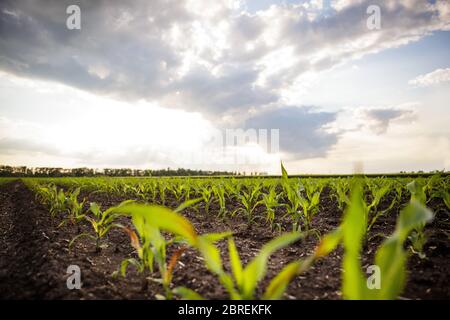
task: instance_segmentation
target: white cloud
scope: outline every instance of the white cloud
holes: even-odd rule
[[[444,69],[440,68],[433,71],[429,73],[422,75],[420,75],[413,79],[408,82],[411,85],[421,87],[426,87],[439,84],[441,83],[450,81],[450,68],[446,68]]]
[[[357,0],[333,0],[325,16],[320,12],[322,1],[304,1],[299,4],[280,4],[252,13],[246,12],[242,1],[159,0],[115,1],[107,2],[79,1],[82,12],[82,30],[74,32],[65,28],[65,9],[71,0],[34,2],[20,0],[12,2],[1,2],[0,8],[0,69],[25,78],[44,79],[74,87],[96,95],[121,101],[128,105],[115,114],[113,106],[111,123],[118,125],[122,119],[139,124],[130,125],[125,132],[103,135],[93,142],[86,137],[70,137],[64,145],[74,147],[83,143],[123,147],[125,153],[99,152],[94,160],[100,162],[109,157],[121,163],[147,158],[148,154],[139,147],[157,144],[154,140],[144,141],[135,138],[155,133],[151,131],[138,131],[146,125],[135,118],[153,117],[160,120],[155,125],[175,127],[180,123],[171,121],[169,116],[159,118],[156,108],[183,110],[185,118],[200,112],[203,121],[194,120],[194,125],[223,127],[225,122],[240,125],[244,119],[248,124],[283,127],[284,149],[301,158],[323,156],[335,145],[338,139],[337,134],[323,133],[322,127],[334,121],[335,114],[316,111],[314,107],[303,109],[299,89],[307,90],[315,76],[363,56],[416,41],[435,31],[450,29],[450,6],[446,0],[437,0],[434,4],[424,0]],[[407,110],[368,110],[365,116],[374,132],[382,133],[387,131],[392,122],[407,118]],[[381,7],[382,29],[370,32],[366,26],[366,7],[375,4]],[[142,101],[149,112],[141,110],[136,114],[125,110]],[[36,144],[21,143],[17,139],[16,144],[33,149]],[[3,147],[11,149],[12,140],[3,140]],[[304,135],[303,140],[295,146],[298,133]],[[171,137],[166,128],[157,134]],[[174,117],[181,122],[182,114],[176,113]],[[87,148],[91,154],[99,150]],[[204,125],[205,118],[212,122]],[[180,141],[170,144],[180,146]],[[167,151],[161,146],[161,154]],[[89,122],[94,128],[96,121]]]
[[[82,29],[77,33],[65,29],[65,5],[71,1],[50,1],[45,5],[20,0],[1,4],[0,69],[20,75],[53,80],[96,93],[131,101],[142,99],[159,102],[160,106],[200,112],[210,119],[218,119],[230,113],[240,113],[271,104],[282,104],[284,96],[302,86],[306,75],[329,70],[347,61],[369,54],[415,41],[435,30],[447,30],[450,25],[449,4],[442,0],[432,4],[421,0],[357,1],[332,1],[329,15],[321,16],[319,1],[274,5],[253,14],[244,11],[240,1],[204,1],[196,0],[111,2],[107,5],[100,2],[79,1],[83,16]],[[366,28],[366,7],[378,3],[382,12],[382,30],[371,31]],[[17,12],[14,17],[4,12]]]

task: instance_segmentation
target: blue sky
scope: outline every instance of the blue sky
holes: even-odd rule
[[[150,168],[179,167],[269,172],[278,173],[280,160],[284,161],[292,172],[330,173],[352,171],[355,163],[362,163],[366,172],[385,172],[446,169],[450,166],[450,130],[447,124],[450,114],[450,4],[446,1],[400,0],[377,1],[319,0],[304,1],[234,0],[218,2],[195,0],[163,1],[111,1],[108,5],[76,0],[81,10],[81,30],[68,30],[66,25],[68,1],[18,1],[0,4],[0,163],[15,165],[76,167],[82,166]],[[272,150],[252,140],[256,130],[279,130],[269,139],[278,143]],[[381,29],[372,30],[367,27],[367,8],[375,4],[380,10]],[[243,143],[231,146],[218,144],[228,131],[244,132]]]
[[[412,88],[407,82],[419,75],[441,68],[449,67],[450,49],[450,32],[446,32],[437,32],[420,40],[398,48],[388,49],[375,54],[370,54],[362,58],[343,65],[333,72],[330,79],[324,79],[321,86],[317,87],[317,91],[336,90],[343,94],[336,102],[336,94],[329,96],[322,96],[317,92],[311,93],[313,100],[307,103],[317,104],[331,108],[338,108],[346,106],[356,107],[369,101],[376,104],[398,104],[409,99],[418,99],[425,94],[425,89]]]
[[[300,2],[299,1],[291,0],[275,0],[277,1],[269,0],[247,0],[244,2],[247,7],[247,10],[252,13],[254,13],[258,11],[265,10],[271,6],[272,5],[292,4],[296,4]]]

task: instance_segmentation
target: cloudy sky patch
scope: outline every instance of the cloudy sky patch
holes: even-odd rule
[[[294,170],[321,171],[311,161],[331,163],[322,170],[347,171],[361,154],[355,141],[350,138],[352,132],[375,149],[398,143],[387,137],[391,133],[408,136],[408,141],[397,142],[409,146],[414,139],[450,139],[447,127],[424,138],[423,131],[440,126],[443,118],[447,117],[449,54],[450,5],[445,0],[331,1],[243,1],[158,0],[152,1],[63,1],[49,0],[29,1],[3,1],[0,5],[0,96],[2,100],[0,130],[0,163],[36,165],[26,154],[38,151],[50,157],[48,165],[79,166],[182,166],[171,160],[173,154],[186,155],[208,147],[209,137],[226,128],[278,128],[280,132],[280,157],[287,159]],[[81,30],[66,29],[66,7],[75,3],[81,8]],[[368,5],[379,6],[381,14],[381,29],[372,31],[367,27]],[[36,129],[32,135],[26,130],[15,137],[10,124],[25,123]],[[395,170],[396,155],[370,170],[386,171]],[[349,166],[336,165],[330,160],[353,143],[352,152],[340,160]],[[431,162],[440,168],[449,162],[446,152],[437,153]],[[254,170],[271,171],[278,167],[275,163]],[[412,102],[409,108],[392,107]],[[417,160],[417,169],[423,168],[423,161]],[[217,163],[208,165],[217,169]]]

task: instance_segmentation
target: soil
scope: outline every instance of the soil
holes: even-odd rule
[[[113,272],[119,269],[122,260],[135,254],[127,235],[119,229],[113,229],[102,242],[106,247],[96,253],[94,240],[86,237],[80,238],[69,251],[68,244],[77,234],[91,231],[86,223],[75,225],[68,223],[60,227],[61,218],[52,218],[46,209],[35,200],[35,195],[19,180],[0,185],[0,299],[155,299],[156,294],[163,294],[161,285],[151,280],[146,280],[130,266],[126,277],[112,277]],[[437,199],[428,204],[437,213],[434,221],[426,227],[428,238],[425,248],[426,259],[412,253],[408,262],[408,274],[407,285],[400,299],[450,299],[450,243],[449,238],[450,228],[448,211],[443,210],[443,204]],[[220,220],[213,214],[219,210],[216,203],[212,203],[208,214],[202,210],[186,209],[183,213],[193,224],[199,234],[232,230],[242,260],[245,264],[256,255],[261,246],[280,233],[278,227],[273,230],[261,220],[249,226],[244,217],[237,216]],[[341,299],[341,281],[342,247],[317,262],[305,273],[294,279],[289,286],[283,298],[288,299]],[[209,299],[227,299],[228,295],[214,276],[206,269],[200,256],[196,251],[189,249],[184,252],[175,268],[173,286],[187,286]],[[269,282],[286,263],[311,254],[317,244],[317,236],[311,235],[287,248],[277,252],[270,258],[267,275],[258,288],[259,297]],[[374,253],[385,237],[379,236],[392,234],[401,205],[377,220],[364,246],[362,261],[363,268],[372,264]],[[326,188],[321,196],[320,209],[311,224],[321,235],[339,226],[342,214],[330,194]],[[87,202],[96,202],[106,208],[129,198],[100,193],[84,193],[80,195],[87,198]],[[78,265],[81,270],[82,289],[69,290],[66,285],[67,269],[70,265]],[[225,266],[229,269],[229,262],[226,242],[222,241],[218,243]],[[166,206],[174,208],[178,205],[173,198],[167,197]],[[279,219],[281,230],[289,230],[290,226],[287,221]],[[237,208],[237,204],[229,203],[227,208],[231,211]],[[121,224],[130,224],[127,218],[121,218]],[[258,213],[263,215],[263,208],[257,208]],[[169,249],[168,256],[178,248]],[[379,208],[391,203],[387,200]]]

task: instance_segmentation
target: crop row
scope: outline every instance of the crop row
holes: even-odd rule
[[[257,286],[266,274],[268,260],[273,253],[314,232],[313,218],[320,209],[320,198],[325,189],[335,200],[337,206],[344,210],[342,222],[336,229],[321,236],[313,255],[289,263],[272,279],[260,299],[280,299],[291,280],[342,244],[344,248],[342,286],[343,298],[354,299],[392,299],[397,297],[405,286],[406,276],[406,262],[411,252],[424,256],[423,248],[426,238],[424,230],[425,224],[433,219],[434,213],[427,208],[427,203],[438,197],[444,205],[443,209],[448,214],[450,206],[448,177],[434,176],[430,178],[402,179],[366,178],[362,177],[323,179],[290,179],[282,166],[282,179],[182,179],[178,178],[126,179],[26,179],[26,183],[36,194],[37,199],[46,206],[55,219],[62,219],[60,224],[68,223],[77,224],[87,222],[91,227],[91,233],[80,233],[70,241],[69,247],[81,237],[88,237],[94,240],[96,250],[101,250],[105,237],[112,228],[119,228],[128,234],[135,254],[124,259],[114,276],[126,276],[128,265],[133,265],[142,276],[157,275],[163,293],[158,298],[172,299],[175,295],[184,298],[195,299],[202,296],[187,287],[172,287],[172,276],[178,260],[188,247],[195,249],[202,256],[206,266],[218,279],[232,299],[254,299]],[[199,211],[200,206],[205,214],[213,214],[220,218],[227,216],[244,215],[248,224],[256,223],[255,209],[259,206],[263,208],[265,222],[273,228],[278,213],[291,220],[292,231],[284,233],[265,244],[256,257],[243,266],[231,232],[198,234],[190,221],[180,213],[188,207]],[[375,263],[383,274],[380,290],[368,290],[360,263],[360,254],[368,231],[375,225],[378,218],[386,214],[395,206],[402,206],[394,232],[382,242],[375,254]],[[88,192],[105,192],[133,198],[103,211],[97,203],[87,203],[79,197],[81,190]],[[225,271],[217,241],[227,240],[231,272]],[[166,207],[168,197],[174,198],[179,204],[174,210]],[[131,217],[132,227],[118,223],[121,216]],[[171,256],[167,256],[168,246],[174,246],[175,250]],[[237,208],[229,210],[229,202],[238,203]],[[210,210],[212,202],[219,209]],[[378,209],[383,200],[383,210]],[[407,240],[410,246],[404,250]],[[403,203],[405,197],[410,199]]]

